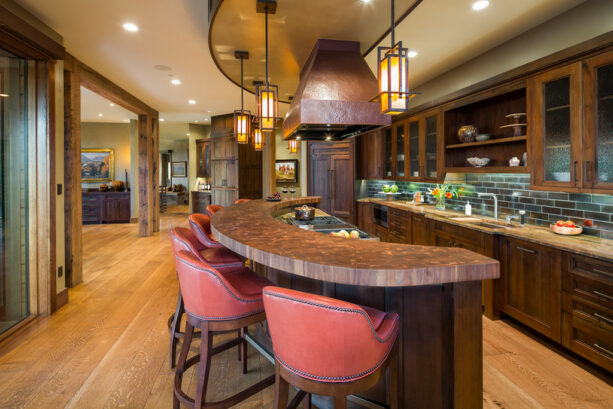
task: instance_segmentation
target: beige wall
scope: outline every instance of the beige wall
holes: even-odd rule
[[[131,140],[134,139],[134,129],[131,133],[132,124],[128,123],[105,123],[81,122],[81,128],[82,148],[112,148],[114,151],[114,180],[125,181],[125,171],[128,170],[128,183],[131,189],[134,189],[134,174],[131,170]],[[94,183],[82,183],[82,188],[97,188],[102,182]],[[137,217],[132,212],[130,217]]]
[[[422,93],[411,100],[410,106],[415,107],[444,96],[556,52],[606,33],[613,30],[613,0],[589,0],[584,3],[542,24],[454,69],[432,80],[418,86],[413,90]]]
[[[302,195],[306,195],[307,189],[307,161],[306,142],[300,142],[300,146],[298,152],[295,154],[290,153],[288,147],[288,142],[282,139],[282,131],[278,130],[275,134],[276,152],[276,160],[287,159],[297,159],[299,162],[299,175],[298,183],[294,184],[283,184],[277,185],[278,192],[282,186],[295,186],[298,192]]]

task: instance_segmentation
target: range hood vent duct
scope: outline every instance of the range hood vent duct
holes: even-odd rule
[[[379,102],[369,102],[379,92],[378,81],[360,53],[360,42],[318,39],[300,74],[300,81],[282,127],[283,139],[299,138],[303,140],[337,140],[344,139],[381,126],[391,125],[391,116],[381,114]]]

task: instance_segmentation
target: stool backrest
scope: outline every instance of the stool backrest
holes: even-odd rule
[[[176,227],[170,230],[171,240],[174,254],[184,251],[190,252],[200,259],[202,259],[199,253],[202,250],[206,248],[197,238],[195,234],[189,229],[182,227]]]
[[[223,209],[225,207],[220,205],[215,204],[211,204],[206,207],[206,212],[209,217],[211,217],[217,212]]]
[[[302,377],[323,382],[345,382],[363,377],[374,371],[385,359],[393,347],[397,333],[397,318],[379,320],[374,322],[363,307],[347,302],[317,295],[276,287],[266,287],[263,292],[263,297],[267,320],[276,358],[286,368]],[[385,313],[380,313],[380,317],[386,317]]]
[[[186,311],[194,317],[206,320],[232,320],[254,314],[253,303],[261,303],[261,293],[256,297],[246,297],[238,291],[228,278],[221,274],[214,268],[202,262],[191,252],[182,250],[175,254],[176,267]]]
[[[216,240],[212,234],[210,226],[210,217],[207,215],[195,213],[189,216],[188,219],[190,224],[190,228],[202,245],[208,248],[223,247],[223,245]]]

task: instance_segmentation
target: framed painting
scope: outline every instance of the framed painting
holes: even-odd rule
[[[172,162],[172,167],[171,169],[172,173],[172,177],[187,177],[187,162],[183,161],[181,162]]]
[[[81,175],[83,183],[100,182],[105,182],[114,180],[114,150],[110,148],[95,149],[85,148],[81,150]]]
[[[298,183],[298,160],[293,159],[291,160],[276,160],[275,168],[276,180],[277,183]]]

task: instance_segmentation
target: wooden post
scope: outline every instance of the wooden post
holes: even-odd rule
[[[152,131],[152,135],[151,139],[153,148],[152,155],[152,167],[151,171],[152,181],[152,187],[153,191],[152,196],[152,201],[151,205],[153,213],[153,232],[159,232],[160,228],[160,205],[159,182],[159,118],[156,116],[151,117]]]
[[[140,114],[138,117],[138,175],[139,184],[138,189],[139,211],[138,230],[141,237],[153,235],[153,203],[154,187],[153,183],[152,172],[154,165],[152,135],[152,123],[150,115]]]
[[[80,123],[81,111],[79,66],[77,61],[68,54],[64,64],[64,187],[65,237],[65,257],[66,287],[73,287],[83,281],[82,260],[82,209],[80,155],[81,145]]]

